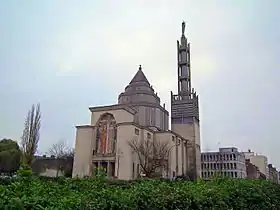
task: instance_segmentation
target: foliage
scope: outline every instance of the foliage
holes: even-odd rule
[[[141,168],[141,170],[145,175],[147,177],[154,177],[156,173],[161,175],[161,170],[167,167],[168,161],[168,157],[170,149],[168,142],[161,141],[152,139],[144,139],[142,140],[135,139],[128,141],[128,144],[132,150],[136,155],[139,161],[139,164]]]
[[[21,177],[22,178],[31,178],[32,176],[32,170],[30,166],[29,165],[25,165],[23,164],[17,172],[17,176]]]
[[[0,142],[0,172],[11,174],[15,172],[19,169],[20,164],[21,152],[17,143],[17,142],[10,139],[2,139]]]
[[[205,182],[200,180],[196,182],[178,181],[145,180],[125,181],[116,180],[114,181],[90,177],[85,179],[55,178],[40,178],[32,177],[27,183],[26,179],[21,177],[7,185],[0,185],[0,209],[56,209],[60,210],[67,209],[140,209],[225,209],[277,209],[280,204],[280,186],[266,181],[234,180],[213,180]]]
[[[34,104],[29,111],[25,121],[24,126],[23,134],[21,140],[22,158],[22,162],[23,164],[31,166],[31,164],[34,158],[34,156],[37,150],[40,134],[41,121],[41,117],[40,104],[37,104],[36,109]]]

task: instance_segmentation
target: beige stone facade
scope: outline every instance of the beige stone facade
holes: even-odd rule
[[[150,142],[153,144],[156,142],[164,146],[165,155],[163,156],[157,152],[157,159],[159,166],[156,171],[162,176],[170,178],[181,175],[185,175],[191,170],[195,173],[195,177],[200,176],[200,131],[198,115],[198,98],[194,91],[190,89],[190,84],[186,87],[183,85],[178,91],[178,95],[172,95],[171,108],[171,131],[169,128],[169,113],[165,108],[165,104],[161,105],[160,100],[144,74],[140,65],[138,71],[122,93],[118,96],[118,104],[114,105],[89,108],[91,112],[91,123],[88,125],[77,126],[76,135],[75,154],[73,168],[73,177],[77,177],[91,176],[98,169],[103,168],[109,177],[113,177],[125,180],[134,179],[141,175],[145,175],[142,159],[137,151],[131,147],[131,142]],[[187,56],[189,52],[189,47],[184,37],[180,39],[185,43],[180,49],[180,53],[188,50],[182,57]],[[182,80],[178,80],[178,84],[187,84]],[[189,76],[186,79],[190,81],[190,73],[182,73]],[[189,67],[184,69],[189,71]],[[183,100],[177,100],[178,97]]]
[[[141,126],[135,123],[135,116],[121,106],[114,106],[114,109],[109,110],[111,106],[106,107],[100,107],[103,111],[92,112],[92,119],[96,118],[97,120],[93,125],[77,126],[76,139],[76,154],[74,159],[73,176],[76,177],[90,176],[94,169],[99,166],[104,167],[108,175],[109,176],[124,180],[133,179],[140,175],[141,168],[136,155],[127,143],[133,139],[137,139],[140,141],[144,139],[150,139],[152,140],[157,139],[168,143],[170,148],[169,167],[164,168],[164,174],[172,176],[181,175],[187,170],[187,140],[181,136],[171,131],[155,131],[146,127]],[[99,121],[107,116],[112,116],[115,121],[116,136],[115,143],[115,149],[104,154],[97,151],[98,146],[97,145],[98,138],[97,137],[97,128]],[[105,151],[108,148],[104,148]]]

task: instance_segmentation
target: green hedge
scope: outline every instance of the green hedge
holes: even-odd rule
[[[264,181],[235,180],[215,180],[206,182],[200,181],[196,182],[178,181],[152,181],[154,180],[123,182],[125,181],[110,181],[93,179],[89,178],[84,180],[66,178],[52,179],[30,177],[32,178],[19,178],[9,184],[4,185],[0,184],[0,209],[13,209],[17,210],[30,209],[59,209],[63,210],[72,209],[76,210],[87,209],[126,209],[141,209],[146,210],[167,209],[248,209],[279,209],[280,203],[280,186]]]

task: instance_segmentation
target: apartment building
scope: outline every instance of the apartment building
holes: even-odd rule
[[[251,163],[256,166],[257,166],[261,174],[263,174],[268,180],[269,175],[268,162],[268,158],[266,156],[258,154],[255,153],[250,150],[247,151],[249,152],[244,152],[245,158],[246,159],[250,160],[250,164]]]
[[[202,170],[201,177],[204,179],[208,179],[216,175],[220,174],[223,176],[233,178],[246,178],[247,176],[246,168],[245,157],[244,153],[238,151],[238,149],[234,147],[230,147],[228,148],[219,148],[219,151],[215,152],[202,152],[201,155],[201,172]]]

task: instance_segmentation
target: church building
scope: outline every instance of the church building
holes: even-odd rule
[[[171,91],[171,118],[167,109],[160,104],[160,99],[146,77],[141,66],[133,78],[122,93],[119,94],[118,100],[118,104],[106,106],[90,107],[91,117],[91,121],[89,125],[82,125],[76,126],[75,154],[73,166],[73,177],[81,177],[90,176],[102,167],[108,177],[126,180],[134,179],[140,176],[150,176],[156,174],[162,177],[170,178],[184,175],[196,178],[201,176],[201,163],[199,113],[198,97],[191,85],[190,56],[190,45],[185,36],[185,24],[183,21],[181,39],[177,43],[177,63],[178,89],[176,95]],[[169,127],[169,118],[171,121],[171,130]]]

